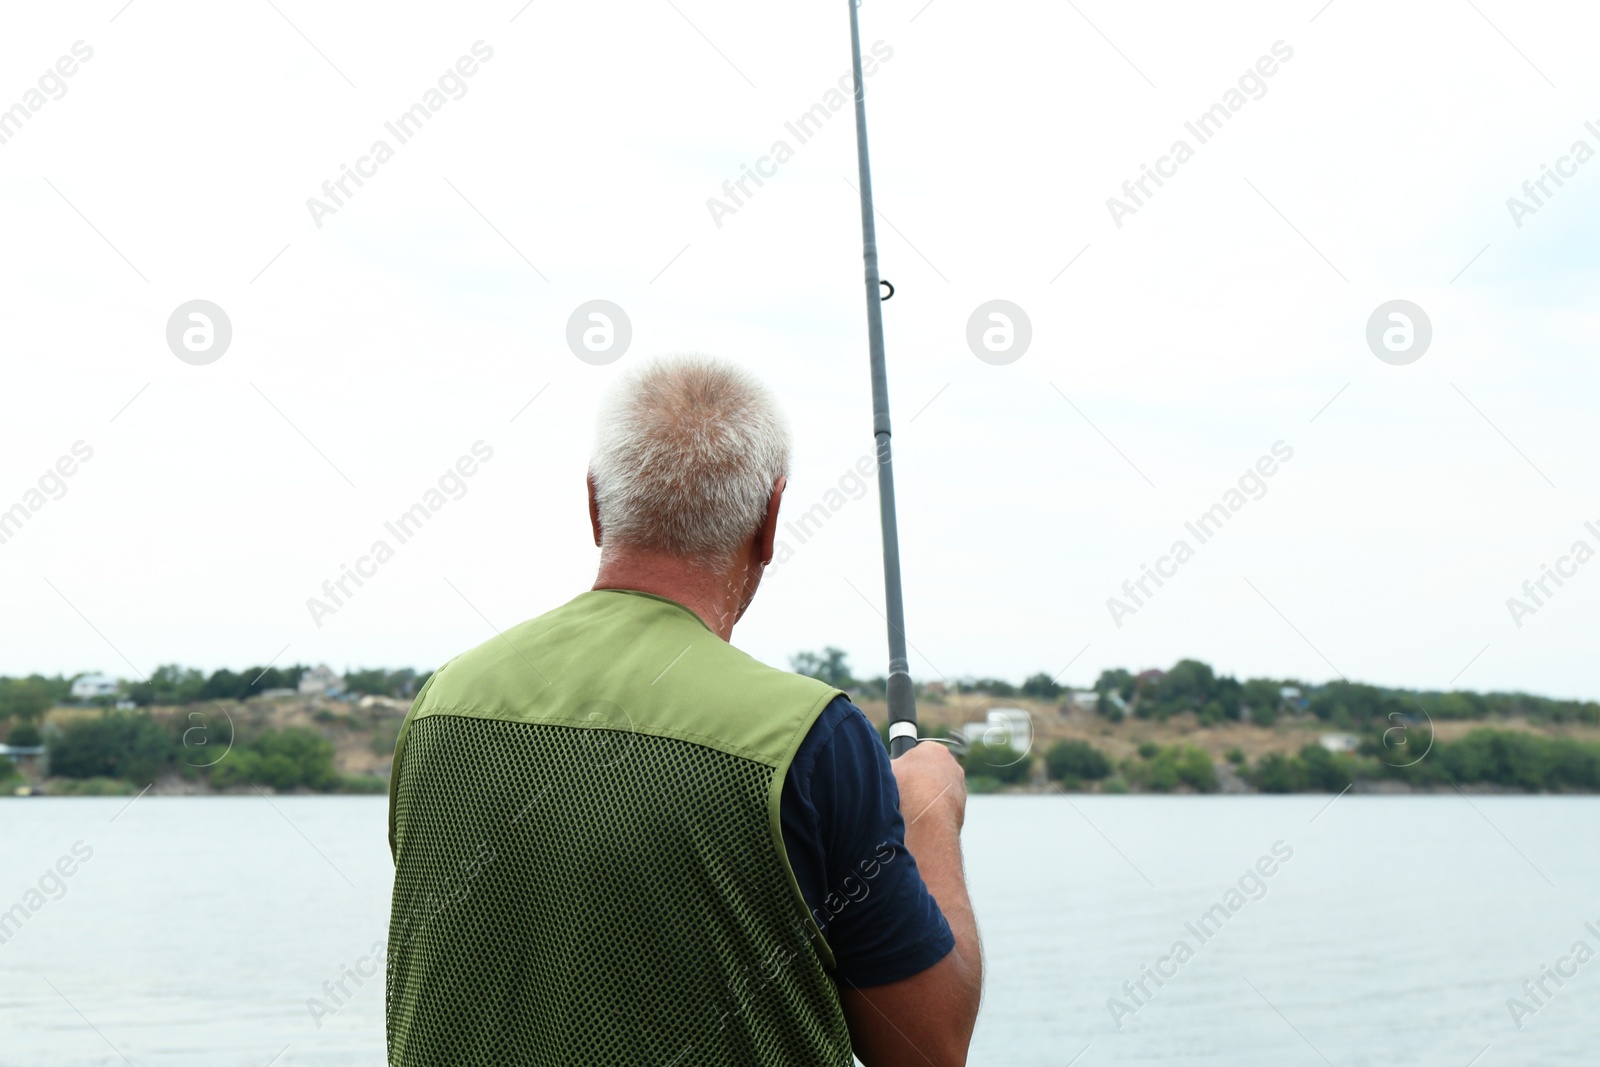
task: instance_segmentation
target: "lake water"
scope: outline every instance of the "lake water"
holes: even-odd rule
[[[1579,940],[1600,951],[1600,868],[1600,797],[1418,797],[1188,797],[973,797],[965,834],[968,871],[987,951],[987,995],[971,1062],[983,1065],[1181,1064],[1496,1067],[1594,1063],[1600,1031],[1600,958],[1581,964],[1568,955]],[[382,973],[317,1026],[306,1003],[385,938],[390,874],[382,798],[148,798],[0,800],[0,911],[20,900],[78,841],[93,853],[0,949],[0,1066],[143,1064],[279,1067],[383,1063]],[[1534,995],[1521,989],[1548,964],[1571,974]],[[1519,1030],[1506,1003],[1511,996],[1527,1004]],[[1158,987],[1145,968],[1169,974]]]

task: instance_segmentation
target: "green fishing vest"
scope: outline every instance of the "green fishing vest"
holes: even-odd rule
[[[834,959],[805,905],[781,840],[780,795],[788,767],[812,724],[838,691],[818,681],[768,667],[730,646],[681,604],[643,593],[608,590],[585,594],[456,658],[429,678],[406,719],[396,749],[390,788],[390,842],[396,865],[387,959],[388,1062],[409,1067],[539,1065],[543,1067],[851,1065],[851,1043],[830,969]]]

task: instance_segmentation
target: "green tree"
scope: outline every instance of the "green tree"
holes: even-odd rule
[[[847,664],[847,654],[842,650],[829,646],[820,654],[812,652],[801,652],[791,658],[791,667],[794,672],[816,678],[836,688],[843,689],[853,688],[854,682]]]
[[[1020,690],[1022,695],[1038,699],[1053,700],[1059,697],[1063,689],[1061,685],[1055,681],[1054,677],[1044,672],[1039,672],[1027,678],[1023,683]]]
[[[1093,688],[1097,694],[1096,711],[1110,722],[1121,722],[1125,716],[1124,704],[1132,695],[1134,688],[1134,678],[1128,671],[1119,668],[1102,671]]]
[[[214,672],[201,687],[198,697],[200,701],[210,701],[236,699],[243,699],[248,693],[250,679],[224,668]]]
[[[1045,754],[1045,764],[1050,777],[1064,781],[1105,779],[1112,772],[1111,764],[1104,754],[1087,742],[1079,740],[1063,740],[1055,743]]]
[[[1388,723],[1392,716],[1421,717],[1429,711],[1418,698],[1404,692],[1384,690],[1368,685],[1338,680],[1319,687],[1308,699],[1308,708],[1318,718],[1345,729],[1359,729],[1375,723]],[[1427,697],[1436,707],[1438,703],[1437,698]]]
[[[1209,756],[1203,750],[1189,746],[1172,746],[1159,748],[1142,762],[1129,761],[1124,764],[1124,773],[1130,782],[1157,791],[1169,791],[1181,785],[1187,785],[1199,792],[1214,792],[1218,786],[1215,768]],[[1141,746],[1141,755],[1145,750],[1145,746]]]
[[[1332,754],[1319,744],[1308,744],[1301,749],[1299,757],[1305,768],[1305,781],[1308,788],[1313,791],[1341,792],[1353,782],[1355,775],[1355,761],[1348,756]]]
[[[408,697],[414,695],[417,687],[418,672],[412,668],[407,667],[390,672],[388,678],[390,689],[389,695],[397,697]]]
[[[55,703],[49,687],[42,679],[34,678],[18,679],[0,678],[0,720],[15,719],[22,723],[37,724]]]
[[[247,695],[253,696],[265,691],[275,689],[295,688],[298,683],[298,677],[293,675],[294,669],[258,665],[247,668],[243,673],[243,677],[248,680]]]
[[[1242,714],[1242,686],[1233,676],[1222,676],[1217,678],[1212,694],[1213,700],[1221,706],[1224,716],[1229,719],[1238,720]]]
[[[1465,783],[1484,782],[1532,791],[1600,788],[1600,747],[1566,738],[1550,738],[1518,732],[1478,729],[1456,742],[1438,745],[1437,762],[1449,780]]]
[[[1306,766],[1301,760],[1271,752],[1259,761],[1251,777],[1259,790],[1266,793],[1287,793],[1304,791],[1307,783]]]
[[[172,759],[174,744],[167,730],[148,715],[141,713],[112,713],[97,717],[76,719],[64,725],[60,735],[50,747],[50,769],[53,774],[70,778],[108,777],[129,779],[141,785],[153,782]]]
[[[1018,691],[1016,686],[1002,679],[988,678],[978,678],[962,682],[962,688],[970,692],[976,692],[998,697],[1015,697]]]
[[[1243,706],[1248,708],[1251,720],[1259,726],[1270,727],[1275,723],[1281,701],[1281,686],[1279,682],[1264,678],[1256,678],[1245,681],[1240,696]]]
[[[395,692],[395,681],[386,669],[364,669],[344,674],[345,687],[347,691],[380,696],[393,696]]]
[[[1032,759],[1030,754],[1017,752],[1010,746],[1005,744],[989,745],[979,741],[969,745],[964,762],[965,773],[968,778],[983,777],[993,778],[1004,784],[1019,784],[1027,781],[1031,774]]]
[[[313,731],[302,727],[290,727],[282,730],[268,730],[248,744],[236,745],[226,758],[210,769],[210,781],[219,788],[228,788],[244,784],[262,784],[281,791],[301,787],[321,791],[334,790],[341,782],[335,766],[333,744]]]
[[[129,698],[141,706],[162,705],[180,705],[198,701],[207,681],[199,671],[184,668],[176,664],[160,665],[146,681],[135,683],[129,687]]]
[[[37,725],[30,721],[21,721],[12,726],[8,732],[6,740],[8,744],[20,747],[34,747],[42,744],[42,735]]]
[[[1214,792],[1218,786],[1215,766],[1208,754],[1199,748],[1185,746],[1178,763],[1178,772],[1180,780],[1200,792]]]
[[[1135,677],[1125,669],[1117,668],[1102,671],[1096,682],[1094,687],[1097,692],[1104,693],[1115,692],[1126,700],[1132,698],[1135,682]]]
[[[1197,660],[1185,659],[1179,661],[1155,686],[1154,699],[1161,703],[1176,704],[1187,707],[1200,707],[1213,696],[1216,686],[1215,674],[1210,666]]]

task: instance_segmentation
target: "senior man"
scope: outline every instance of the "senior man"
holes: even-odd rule
[[[660,360],[624,380],[606,400],[588,476],[589,516],[601,563],[593,589],[450,660],[419,692],[397,744],[390,789],[390,842],[396,865],[388,950],[388,1053],[392,1065],[851,1065],[852,1052],[870,1067],[964,1064],[979,1005],[982,957],[959,854],[966,793],[961,770],[944,746],[924,743],[891,764],[873,727],[841,691],[814,679],[764,666],[728,643],[771,561],[789,464],[788,429],[769,391],[739,368],[699,356]]]

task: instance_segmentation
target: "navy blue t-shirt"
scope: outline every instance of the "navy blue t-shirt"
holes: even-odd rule
[[[781,795],[780,814],[783,839],[800,890],[836,958],[835,982],[860,987],[882,985],[908,978],[934,965],[954,948],[954,936],[906,848],[897,787],[881,737],[859,709],[844,696],[836,697],[822,712],[803,741],[788,772]]]

